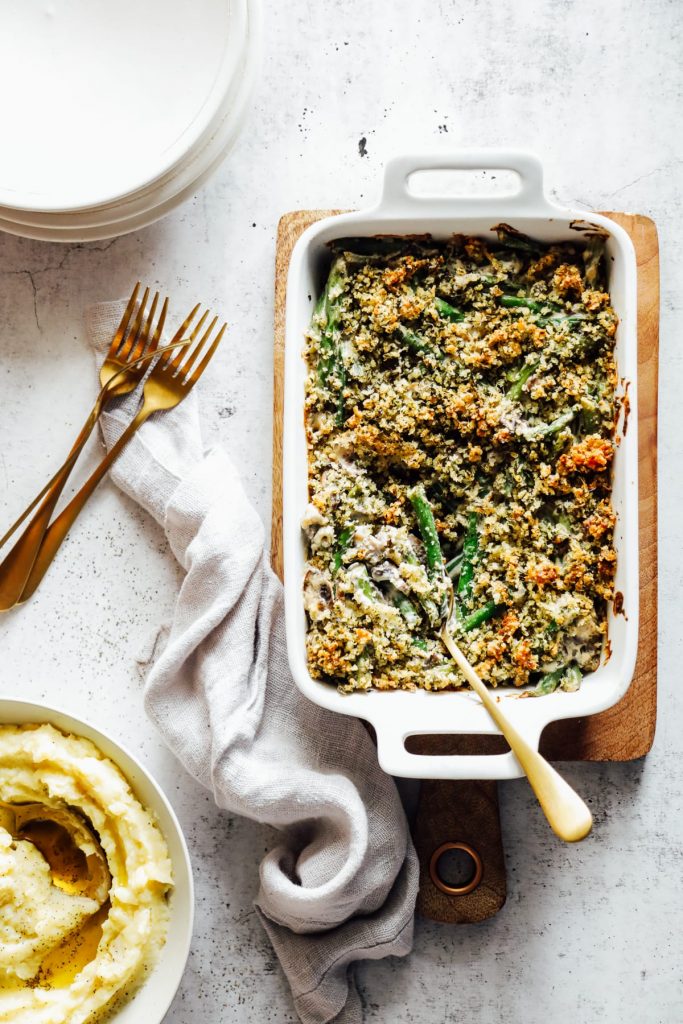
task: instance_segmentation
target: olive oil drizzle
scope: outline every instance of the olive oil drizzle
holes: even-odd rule
[[[44,959],[38,973],[31,983],[32,987],[61,988],[68,988],[77,976],[96,956],[104,925],[110,910],[110,903],[108,899],[99,910],[74,932],[67,936],[61,944],[53,949]]]

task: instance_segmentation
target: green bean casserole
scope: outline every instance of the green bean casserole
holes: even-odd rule
[[[617,377],[614,352],[617,318],[607,293],[604,242],[598,235],[556,244],[539,243],[501,224],[495,241],[459,236],[440,243],[427,237],[344,239],[332,244],[332,266],[307,334],[306,428],[309,454],[309,503],[303,523],[308,549],[304,584],[308,665],[312,676],[348,692],[373,688],[441,690],[466,685],[440,639],[440,629],[454,592],[451,630],[467,657],[488,685],[531,685],[530,694],[577,689],[584,674],[597,669],[606,638],[607,602],[612,598],[615,567],[610,477],[614,451]]]

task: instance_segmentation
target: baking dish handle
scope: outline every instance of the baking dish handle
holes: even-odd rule
[[[519,216],[556,214],[561,209],[546,198],[543,188],[543,169],[540,160],[533,154],[521,151],[489,150],[457,150],[451,153],[404,155],[393,158],[386,165],[380,210],[387,215],[404,213],[407,208],[425,210],[444,216],[478,212],[495,217],[507,213]],[[422,171],[450,171],[514,171],[519,177],[519,189],[510,194],[422,196],[410,190],[409,181],[411,174]]]
[[[413,754],[405,748],[405,740],[413,733],[386,721],[380,724],[374,723],[377,740],[378,760],[381,768],[389,775],[405,778],[455,780],[492,780],[521,778],[525,773],[511,750],[503,754],[482,755],[451,754],[437,755]],[[525,736],[527,740],[537,747],[539,738]],[[415,735],[425,734],[421,731]]]

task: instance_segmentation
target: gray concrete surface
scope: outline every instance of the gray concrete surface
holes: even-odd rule
[[[64,248],[0,235],[0,522],[9,523],[48,476],[85,415],[94,392],[93,369],[83,336],[82,311],[87,303],[128,293],[135,276],[169,289],[176,313],[200,298],[230,320],[230,337],[201,387],[207,439],[222,442],[240,465],[252,499],[268,519],[270,502],[273,257],[277,219],[296,207],[356,207],[377,196],[384,159],[395,152],[461,145],[519,145],[543,156],[549,188],[558,200],[592,209],[634,210],[655,217],[660,233],[662,262],[660,449],[660,715],[655,747],[643,764],[566,766],[566,775],[591,802],[597,825],[589,840],[571,849],[554,840],[523,780],[501,786],[509,881],[509,900],[501,915],[481,926],[453,928],[418,921],[412,957],[362,966],[359,975],[368,1024],[508,1024],[676,1024],[683,1019],[681,968],[683,809],[681,733],[683,467],[680,420],[683,356],[680,334],[683,257],[681,58],[682,5],[675,0],[531,0],[507,5],[481,1],[376,4],[291,1],[266,4],[264,70],[248,123],[231,157],[198,196],[154,227],[113,241]],[[159,528],[108,483],[103,484],[32,603],[0,619],[0,693],[55,702],[94,721],[137,750],[165,786],[187,833],[197,875],[197,927],[186,977],[167,1019],[170,1024],[247,1024],[296,1020],[285,983],[252,909],[259,859],[274,839],[268,830],[218,812],[205,792],[184,774],[142,715],[140,667],[135,663],[171,611],[180,576]],[[89,463],[101,453],[93,443]]]

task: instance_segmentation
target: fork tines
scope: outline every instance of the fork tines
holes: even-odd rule
[[[158,322],[153,326],[160,295],[157,290],[154,294],[151,306],[145,317],[145,312],[150,291],[147,286],[141,300],[137,303],[140,286],[139,281],[134,288],[109,349],[108,358],[117,360],[122,363],[131,363],[143,356],[147,351],[154,352],[158,346],[165,324],[168,308],[168,298],[164,299]],[[136,316],[132,320],[134,311]]]
[[[200,338],[198,336],[209,315],[210,311],[206,310],[199,319],[185,345],[176,352],[170,352],[162,358],[163,371],[168,372],[182,384],[194,384],[200,377],[221,341],[227,328],[227,324],[223,323],[208,349],[204,351],[219,319],[215,315]],[[174,341],[181,338],[199,308],[196,306],[178,332]],[[204,353],[201,361],[197,366],[197,359]]]
[[[206,367],[223,337],[228,324],[223,323],[207,350],[206,347],[212,337],[219,317],[214,316],[201,334],[210,314],[208,309],[203,312],[188,338],[183,338],[191,326],[200,308],[198,303],[189,313],[168,344],[175,347],[166,351],[162,349],[158,366],[160,371],[172,375],[181,384],[195,384]],[[137,281],[111,344],[107,358],[126,364],[132,364],[146,354],[155,352],[159,346],[168,310],[168,298],[164,299],[157,325],[152,330],[160,296],[158,291],[154,293],[151,306],[145,315],[151,288],[146,287],[140,300],[139,296],[141,285]],[[197,364],[199,356],[203,355],[201,362]]]

